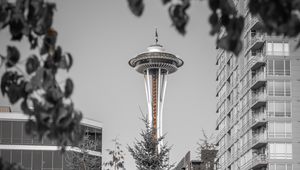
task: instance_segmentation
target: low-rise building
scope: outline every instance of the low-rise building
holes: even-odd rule
[[[10,162],[14,162],[18,163],[23,166],[27,170],[72,170],[68,166],[64,154],[62,154],[59,147],[57,147],[55,142],[45,139],[40,140],[31,136],[26,134],[24,126],[26,121],[29,120],[27,116],[21,113],[17,113],[11,112],[10,107],[0,107],[0,157],[5,161]],[[94,120],[84,118],[81,122],[83,128],[88,134],[90,139],[95,141],[97,145],[94,150],[89,150],[89,155],[99,157],[101,161],[102,153],[102,123]],[[80,152],[80,149],[76,147],[66,147],[67,152]],[[97,170],[101,169],[100,166]],[[101,165],[101,162],[98,163]]]

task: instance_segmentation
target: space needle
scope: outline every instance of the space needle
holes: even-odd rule
[[[178,68],[182,66],[184,62],[179,58],[165,50],[162,45],[158,44],[158,34],[156,29],[155,35],[156,39],[155,40],[155,44],[148,47],[146,51],[140,54],[133,58],[129,61],[129,65],[135,69],[138,72],[144,75],[144,79],[147,101],[148,111],[147,120],[150,125],[155,131],[153,133],[155,139],[159,139],[163,135],[162,130],[162,118],[164,100],[167,82],[167,75],[176,72]],[[158,146],[158,151],[160,151],[160,147],[163,145],[162,140]]]

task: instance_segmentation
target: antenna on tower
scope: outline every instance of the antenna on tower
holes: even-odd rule
[[[155,34],[155,40],[157,46],[158,40],[158,34],[157,29],[156,27]]]

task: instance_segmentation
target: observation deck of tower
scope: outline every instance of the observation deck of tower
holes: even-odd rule
[[[182,66],[184,62],[179,58],[165,50],[162,45],[158,44],[158,35],[156,31],[156,42],[154,45],[150,45],[145,52],[142,53],[133,58],[129,61],[129,65],[135,69],[138,72],[144,75],[144,79],[147,101],[148,111],[147,120],[150,125],[150,127],[155,129],[154,138],[159,139],[162,135],[162,120],[163,106],[166,88],[167,80],[167,75],[176,72],[178,68]],[[162,141],[159,145],[158,151],[159,150],[162,145]]]

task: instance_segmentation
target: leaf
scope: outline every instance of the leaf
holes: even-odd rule
[[[30,24],[34,26],[38,23],[37,22],[41,16],[43,11],[43,1],[39,0],[31,0],[29,3],[27,19]]]
[[[143,0],[127,0],[129,7],[131,11],[134,15],[138,17],[142,15],[144,8],[144,4]]]
[[[71,54],[69,53],[65,53],[67,54],[63,55],[59,63],[58,62],[58,67],[62,69],[66,69],[68,72],[71,67],[72,67],[73,63],[73,59]]]
[[[171,19],[173,24],[177,30],[180,34],[184,35],[186,32],[185,28],[189,20],[189,16],[186,14],[186,10],[189,6],[190,4],[188,0],[184,0],[186,1],[186,4],[174,4],[169,7],[169,15]]]
[[[36,48],[38,45],[38,38],[33,36],[31,33],[30,33],[28,37],[28,40],[30,44],[30,49],[32,49],[32,50]]]
[[[55,86],[56,83],[55,76],[51,70],[47,69],[44,71],[43,78],[42,87],[46,90],[53,86]]]
[[[74,87],[74,83],[73,82],[69,77],[66,81],[65,87],[65,91],[64,95],[66,98],[70,97],[73,92]]]
[[[19,75],[17,72],[8,71],[4,73],[1,80],[1,89],[2,95],[4,95],[9,92],[10,87],[14,84],[17,84],[20,78],[24,76]]]
[[[172,1],[170,0],[162,0],[163,5],[165,5],[170,2]]]
[[[209,19],[209,23],[213,26],[217,25],[219,23],[219,19],[217,14],[218,13],[214,12],[210,15]]]
[[[30,91],[35,90],[41,88],[42,84],[42,83],[44,72],[45,71],[43,67],[42,69],[41,66],[35,73],[35,74],[31,79],[29,83],[27,84],[25,89],[26,91]]]
[[[7,93],[9,100],[11,104],[15,104],[21,97],[25,96],[26,92],[25,94],[25,82],[23,81],[22,80],[20,84],[16,84],[16,83],[10,85],[8,90]]]
[[[21,104],[21,108],[24,114],[32,116],[33,114],[34,116],[34,112],[29,108],[27,103],[27,99],[24,99]]]
[[[9,29],[12,36],[11,40],[21,40],[23,36],[23,33],[25,33],[26,25],[25,19],[23,15],[20,10],[15,8],[12,12],[11,18],[9,22]]]
[[[57,36],[57,34],[56,30],[52,29],[49,29],[46,34],[43,40],[43,42],[42,46],[40,50],[40,55],[43,55],[48,53],[49,54],[53,54],[54,52]]]
[[[53,59],[55,63],[59,63],[61,61],[62,57],[62,50],[60,46],[58,46],[55,51],[53,58]]]
[[[32,134],[33,131],[36,131],[37,127],[36,122],[35,122],[31,119],[29,119],[25,124],[25,132],[28,134]]]
[[[72,121],[72,110],[68,110],[65,108],[60,108],[58,112],[58,118],[56,120],[56,125],[59,127],[65,128],[69,126]]]
[[[220,3],[221,0],[209,0],[209,7],[210,7],[212,11],[216,11],[219,7]]]
[[[34,72],[39,68],[40,64],[38,57],[36,55],[32,55],[27,59],[26,64],[26,71],[29,75],[30,74]]]
[[[6,66],[8,67],[12,67],[19,61],[20,57],[20,53],[16,47],[12,46],[7,46],[7,59]]]
[[[11,13],[8,11],[8,4],[6,0],[1,0],[0,3],[0,30],[6,27],[7,23],[9,22],[10,16],[9,14]]]
[[[54,10],[55,10],[56,6],[54,3],[45,3],[45,6],[43,7],[41,15],[38,18],[37,23],[36,21],[36,26],[34,28],[34,32],[38,35],[40,36],[46,34],[51,27],[52,26]]]
[[[45,99],[49,102],[53,104],[57,104],[63,97],[64,96],[61,90],[58,86],[52,86],[48,88],[45,95]]]
[[[11,72],[5,72],[2,77],[1,80],[1,90],[3,97],[7,92],[7,88],[6,90],[7,86],[9,86],[11,83],[11,77],[13,73]]]

